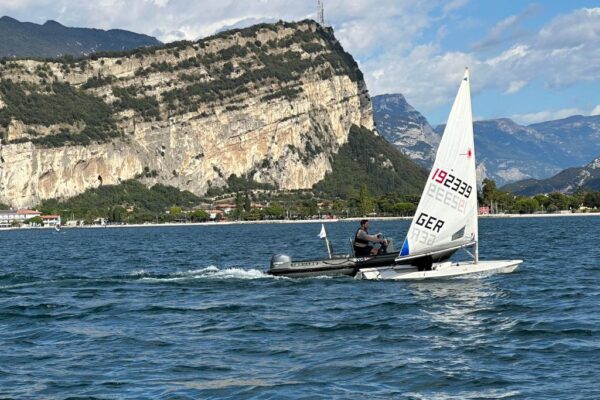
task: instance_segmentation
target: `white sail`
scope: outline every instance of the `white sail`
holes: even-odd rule
[[[429,252],[435,250],[455,247],[467,243],[478,241],[476,168],[471,104],[469,71],[467,69],[452,107],[445,130],[437,151],[436,158],[426,184],[419,204],[401,251],[400,258]]]

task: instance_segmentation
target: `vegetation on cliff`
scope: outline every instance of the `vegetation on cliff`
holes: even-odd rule
[[[14,160],[22,149],[33,153],[46,153],[48,147],[95,144],[117,140],[117,146],[98,146],[81,160],[64,156],[76,152],[65,149],[47,151],[54,169],[67,170],[69,163],[91,162],[100,157],[114,177],[143,179],[176,184],[202,195],[208,189],[211,196],[257,191],[276,192],[281,181],[288,187],[306,187],[312,185],[330,165],[338,148],[338,140],[351,123],[370,125],[370,103],[361,72],[352,56],[345,52],[331,31],[310,20],[296,23],[264,24],[244,29],[225,32],[194,42],[187,41],[117,53],[98,53],[79,58],[67,57],[51,60],[0,60],[0,136],[7,145],[5,150]],[[91,187],[89,181],[70,174],[48,174],[46,165],[37,165],[30,175],[32,180],[50,176],[45,185],[55,186],[46,192],[69,196]],[[359,182],[367,182],[368,190],[378,196],[388,192],[382,188],[387,185],[403,190],[414,182],[402,186],[399,179],[377,179],[374,185],[362,178]],[[99,206],[89,205],[101,214],[108,204],[117,204],[112,192],[102,193],[110,199]],[[280,146],[262,146],[268,135],[284,138]],[[13,198],[19,197],[23,189],[13,180],[7,185]],[[339,197],[349,199],[359,193],[357,187],[343,189]],[[398,173],[398,164],[379,154],[381,162]],[[222,151],[237,151],[235,159],[218,157]],[[122,144],[124,151],[113,158],[109,152]],[[9,146],[20,142],[31,142],[39,146]],[[313,210],[312,202],[307,199],[302,209]],[[131,165],[147,165],[141,174]],[[224,170],[216,176],[210,168]],[[190,155],[180,149],[189,145]],[[30,204],[21,196],[21,205]],[[41,194],[30,193],[30,200]],[[75,208],[73,204],[62,204],[67,208]],[[328,199],[332,193],[323,190]]]
[[[117,114],[129,110],[144,121],[163,120],[174,116],[206,109],[200,114],[206,116],[211,114],[210,108],[224,106],[229,112],[246,108],[241,100],[251,93],[263,102],[278,100],[291,101],[303,95],[302,83],[304,78],[329,79],[334,76],[347,76],[356,83],[364,78],[355,60],[346,52],[335,38],[331,29],[324,28],[312,21],[303,21],[295,23],[262,24],[247,28],[223,32],[195,42],[185,41],[118,52],[101,52],[78,58],[70,56],[49,60],[32,65],[10,60],[0,60],[0,97],[8,105],[0,110],[0,136],[12,120],[20,121],[26,125],[80,124],[82,129],[63,128],[38,137],[31,134],[12,139],[13,143],[30,141],[36,144],[52,147],[107,142],[119,136],[123,126],[127,126],[129,114]],[[122,74],[117,78],[113,70],[105,68],[108,59],[116,59],[112,66],[134,61],[143,65],[132,74]],[[88,78],[83,84],[78,76],[82,74]],[[274,37],[263,43],[258,37]]]
[[[278,189],[275,185],[264,183],[260,183],[247,176],[238,177],[238,176],[234,174],[228,177],[226,186],[217,188],[210,188],[206,194],[209,197],[214,197],[229,193],[233,193],[246,192],[254,190],[267,190],[272,191]]]
[[[348,140],[333,157],[332,172],[326,175],[325,179],[313,186],[316,193],[329,197],[347,199],[357,196],[364,185],[372,195],[381,196],[388,194],[419,195],[427,178],[427,173],[381,137],[375,135],[367,129],[354,126],[350,132]]]
[[[38,208],[45,213],[59,213],[66,219],[72,218],[85,220],[89,222],[98,217],[103,217],[116,222],[126,221],[135,222],[156,221],[158,216],[163,222],[169,218],[165,212],[173,207],[191,208],[199,204],[202,199],[187,191],[182,191],[173,187],[158,184],[149,188],[141,182],[134,180],[130,180],[117,185],[108,185],[89,190],[75,197],[62,201],[55,199],[43,201]]]
[[[113,110],[99,98],[84,91],[73,87],[67,83],[54,82],[43,86],[25,83],[16,83],[10,80],[1,80],[0,85],[0,95],[6,105],[0,111],[0,126],[7,128],[12,120],[18,120],[27,125],[34,125],[48,126],[60,124],[66,124],[72,126],[83,124],[83,128],[79,133],[63,127],[57,134],[30,139],[27,138],[21,141],[31,141],[36,144],[52,147],[68,144],[82,144],[86,145],[92,142],[102,142],[120,135],[112,114]],[[35,136],[35,129],[29,131]]]

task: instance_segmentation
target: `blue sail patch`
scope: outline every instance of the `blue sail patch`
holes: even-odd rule
[[[401,256],[405,256],[409,255],[409,247],[408,238],[405,238],[400,255]]]

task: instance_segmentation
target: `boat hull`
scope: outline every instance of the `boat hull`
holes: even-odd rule
[[[281,276],[295,278],[300,278],[324,276],[354,276],[360,268],[372,268],[389,265],[393,264],[396,257],[398,257],[399,252],[393,252],[387,254],[369,257],[344,257],[329,259],[291,262],[287,263],[276,263],[272,262],[268,273],[275,276]]]
[[[408,265],[399,265],[380,268],[361,268],[356,275],[356,279],[381,280],[418,280],[455,277],[475,274],[496,273],[510,273],[517,269],[523,260],[502,260],[500,261],[479,261],[478,263],[470,262],[455,263],[447,262],[434,264],[431,270],[425,271],[420,271],[416,268]]]

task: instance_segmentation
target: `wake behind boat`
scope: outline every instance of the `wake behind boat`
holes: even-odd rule
[[[444,133],[439,145],[434,163],[400,254],[394,261],[394,265],[361,268],[355,277],[365,279],[385,279],[400,280],[448,277],[487,272],[513,272],[523,260],[489,261],[480,261],[478,244],[478,211],[475,155],[469,73],[467,69],[452,107]],[[436,254],[464,248],[474,261],[461,263],[441,262],[435,259]],[[475,250],[470,254],[467,247],[471,247]]]

